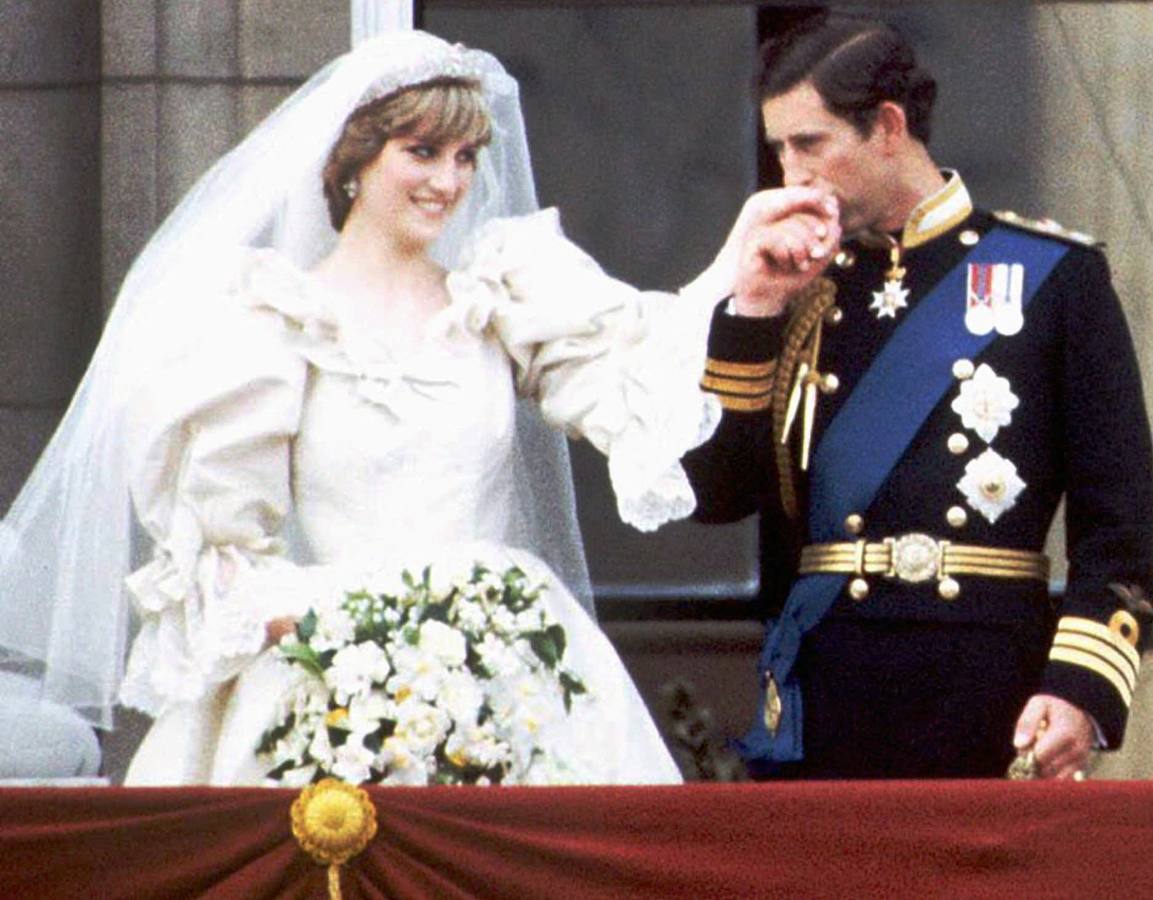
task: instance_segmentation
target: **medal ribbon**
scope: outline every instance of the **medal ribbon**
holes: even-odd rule
[[[975,359],[997,334],[973,335],[963,326],[969,264],[1020,261],[1026,270],[1021,301],[1024,309],[1069,248],[1066,244],[1009,228],[995,227],[908,312],[825,431],[815,451],[810,478],[809,543],[825,543],[841,538],[844,520],[850,513],[866,511],[920,428],[953,384],[952,363],[960,358]],[[764,762],[796,761],[803,757],[801,690],[793,669],[804,633],[816,626],[831,608],[849,576],[841,574],[811,574],[796,579],[779,618],[768,623],[758,668],[763,681],[770,672],[780,691],[782,714],[774,737],[764,724],[764,690],[756,723],[737,745],[746,760]]]

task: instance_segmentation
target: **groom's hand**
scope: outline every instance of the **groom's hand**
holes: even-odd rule
[[[738,221],[740,247],[734,289],[736,314],[757,317],[776,316],[784,311],[790,299],[809,284],[825,270],[840,243],[839,209],[835,197],[822,191],[801,187],[788,187],[759,192],[748,199]]]

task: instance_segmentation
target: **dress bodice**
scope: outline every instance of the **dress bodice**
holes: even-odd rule
[[[476,539],[505,541],[512,498],[512,457],[516,397],[509,361],[499,343],[482,335],[463,334],[424,341],[421,353],[405,365],[397,365],[387,388],[367,395],[359,378],[312,367],[308,377],[299,429],[292,448],[292,488],[297,524],[312,557],[319,562],[354,560],[378,561],[396,548]]]

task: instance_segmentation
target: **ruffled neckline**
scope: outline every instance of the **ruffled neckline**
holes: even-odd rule
[[[247,308],[276,315],[283,327],[283,336],[289,346],[319,370],[356,379],[356,393],[365,400],[402,416],[415,394],[425,396],[437,388],[458,383],[449,353],[431,353],[444,329],[441,318],[450,319],[456,304],[451,289],[449,305],[431,318],[424,326],[424,336],[414,341],[412,351],[401,353],[381,342],[347,340],[344,334],[339,314],[332,302],[331,291],[281,252],[273,249],[256,249],[235,286],[234,293]]]

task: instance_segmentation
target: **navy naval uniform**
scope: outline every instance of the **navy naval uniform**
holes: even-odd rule
[[[685,459],[702,521],[727,522],[759,512],[766,645],[761,657],[762,707],[741,746],[754,774],[800,777],[983,777],[1003,775],[1012,759],[1014,725],[1028,698],[1039,692],[1063,697],[1091,715],[1107,747],[1121,743],[1145,637],[1131,588],[1148,590],[1153,572],[1153,452],[1133,345],[1101,250],[1057,227],[974,210],[960,177],[952,172],[946,187],[917,207],[901,235],[846,242],[836,262],[791,313],[770,319],[742,318],[719,306],[712,323],[704,387],[718,394],[726,412],[715,436]],[[1066,499],[1068,577],[1063,593],[1050,593],[1042,546],[1062,496]]]

